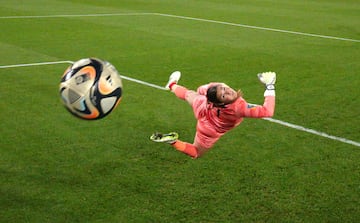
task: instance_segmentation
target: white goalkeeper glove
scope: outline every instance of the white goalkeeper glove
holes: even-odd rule
[[[264,96],[275,96],[275,85],[274,87],[276,80],[276,73],[274,72],[262,72],[264,73],[260,73],[257,75],[261,83],[262,82],[264,84],[266,89],[264,93]]]

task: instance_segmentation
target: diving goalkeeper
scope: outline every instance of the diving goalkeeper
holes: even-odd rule
[[[266,72],[258,74],[259,80],[265,85],[264,100],[263,105],[255,105],[247,103],[243,97],[241,91],[236,91],[223,83],[215,83],[215,82],[200,86],[197,91],[189,90],[185,87],[177,84],[182,74],[178,71],[174,71],[170,76],[165,88],[173,92],[179,98],[188,102],[193,109],[194,114],[197,120],[196,131],[194,142],[190,143],[179,140],[177,132],[172,132],[167,134],[155,133],[149,138],[155,142],[163,142],[168,143],[178,150],[194,158],[200,157],[212,147],[219,139],[223,135],[240,124],[244,118],[255,118],[272,117],[275,109],[275,91],[276,73],[272,72]]]

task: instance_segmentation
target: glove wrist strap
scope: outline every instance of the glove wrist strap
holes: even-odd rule
[[[270,85],[266,85],[266,89],[264,93],[264,96],[275,96],[275,88],[274,84],[268,84]]]
[[[275,88],[274,84],[270,84],[266,85],[266,90],[275,90]]]

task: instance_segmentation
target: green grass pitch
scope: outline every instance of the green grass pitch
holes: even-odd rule
[[[4,1],[0,5],[0,106],[1,114],[0,131],[0,222],[99,222],[342,222],[360,222],[360,101],[359,96],[360,76],[360,6],[357,1],[313,0],[240,0],[156,0],[152,1],[138,0],[56,0]],[[190,107],[169,92],[123,79],[124,93],[121,104],[105,119],[94,121],[84,121],[73,117],[61,105],[58,90],[60,78],[69,63],[61,63],[29,66],[33,63],[65,61],[74,61],[86,57],[96,57],[108,60],[115,65],[122,75],[163,87],[172,71],[181,70],[183,75],[180,83],[192,89],[211,81],[222,81],[235,88],[241,88],[247,100],[253,103],[263,103],[263,89],[256,77],[256,73],[270,70],[278,72],[276,113],[274,119],[298,125],[357,143],[351,144],[291,128],[261,119],[247,119],[237,128],[227,134],[202,158],[194,160],[166,145],[151,142],[148,137],[155,131],[177,131],[182,139],[192,142],[195,131],[195,121]]]

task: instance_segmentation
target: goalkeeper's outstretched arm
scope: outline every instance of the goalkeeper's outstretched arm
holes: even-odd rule
[[[259,72],[258,77],[261,83],[265,84],[265,88],[264,97],[265,97],[263,105],[256,105],[245,103],[242,105],[242,109],[240,109],[242,112],[241,116],[246,117],[256,118],[271,117],[274,115],[275,107],[275,91],[276,73],[274,72],[263,72],[265,73],[260,73]]]

